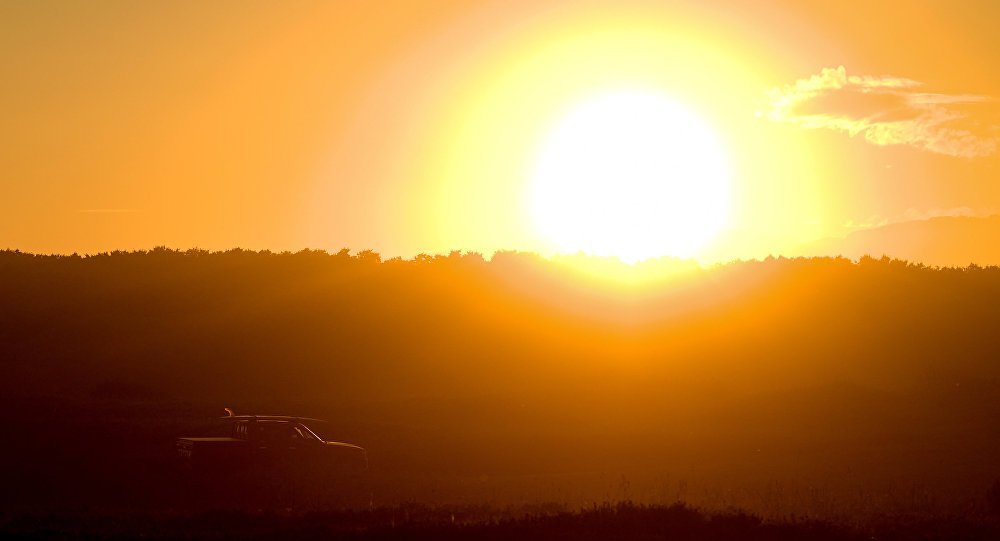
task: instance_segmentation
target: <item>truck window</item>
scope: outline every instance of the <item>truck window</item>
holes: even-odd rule
[[[255,424],[257,425],[258,437],[260,444],[267,446],[280,446],[288,444],[292,436],[290,432],[290,423],[282,421],[259,421]]]
[[[297,441],[305,441],[318,442],[319,440],[312,432],[299,425],[293,425],[292,438]]]

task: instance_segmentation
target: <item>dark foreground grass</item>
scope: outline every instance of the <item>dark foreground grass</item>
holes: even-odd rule
[[[309,540],[330,539],[369,540],[651,540],[850,541],[873,540],[1000,540],[1000,523],[992,519],[923,519],[919,517],[888,517],[861,528],[826,521],[806,520],[767,521],[737,510],[718,513],[703,512],[679,503],[668,506],[648,506],[623,503],[596,506],[573,512],[556,505],[501,509],[484,506],[434,506],[408,505],[357,511],[316,512],[297,515],[289,513],[250,513],[239,511],[214,511],[187,515],[171,514],[91,514],[8,517],[0,526],[0,537],[7,539],[91,539],[108,540],[131,539],[167,540],[176,539],[255,539]]]

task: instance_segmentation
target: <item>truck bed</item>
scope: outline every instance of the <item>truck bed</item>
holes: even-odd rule
[[[236,459],[242,458],[248,447],[248,441],[230,437],[181,437],[176,440],[176,447],[178,458],[190,466],[202,467],[219,466]]]

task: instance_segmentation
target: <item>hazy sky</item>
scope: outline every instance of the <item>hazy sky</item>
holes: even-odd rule
[[[558,117],[586,96],[622,87],[660,91],[706,120],[722,143],[731,173],[733,203],[727,228],[701,256],[708,258],[786,251],[814,238],[843,235],[854,228],[944,214],[991,214],[1000,210],[998,142],[1000,127],[1000,2],[985,1],[813,2],[800,0],[737,2],[521,1],[319,2],[49,2],[0,2],[1,119],[0,246],[46,252],[86,252],[153,247],[374,249],[390,256],[457,249],[483,251],[505,248],[553,251],[527,216],[526,192],[541,140]]]

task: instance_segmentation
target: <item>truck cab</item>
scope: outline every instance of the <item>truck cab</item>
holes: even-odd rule
[[[368,468],[367,450],[354,444],[323,440],[306,423],[322,421],[308,418],[268,415],[230,415],[222,419],[229,424],[227,437],[179,437],[176,443],[177,455],[183,467],[201,470],[221,470],[237,468],[288,468],[305,471],[313,469],[318,471],[361,472]]]

